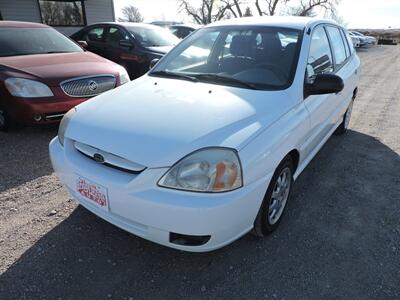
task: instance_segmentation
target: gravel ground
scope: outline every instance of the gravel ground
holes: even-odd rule
[[[400,298],[400,118],[400,46],[377,46],[360,52],[363,68],[358,97],[354,107],[350,133],[342,137],[332,137],[295,183],[293,194],[287,213],[278,230],[269,237],[261,239],[248,235],[229,246],[215,252],[202,254],[185,253],[162,247],[129,234],[105,222],[74,203],[52,173],[47,146],[51,138],[56,135],[56,128],[27,128],[0,135],[0,299],[85,299],[226,298],[308,299],[335,298],[361,299],[372,298]]]

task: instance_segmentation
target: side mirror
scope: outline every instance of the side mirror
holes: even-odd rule
[[[80,40],[76,42],[83,48],[86,49],[88,47],[88,43],[86,41]]]
[[[344,83],[341,77],[334,74],[320,74],[316,75],[313,83],[306,83],[304,89],[304,96],[306,97],[310,95],[317,95],[334,93],[338,93],[342,91],[344,87]]]
[[[128,40],[120,40],[119,43],[120,46],[130,48],[134,48],[134,45]]]
[[[149,69],[151,69],[160,61],[158,60],[160,59],[156,58],[152,60],[151,61],[149,67]]]

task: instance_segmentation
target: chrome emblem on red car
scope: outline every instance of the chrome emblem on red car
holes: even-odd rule
[[[89,85],[89,89],[92,91],[93,91],[97,90],[98,86],[98,84],[94,81],[90,81],[88,85]]]

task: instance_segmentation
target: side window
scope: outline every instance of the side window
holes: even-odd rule
[[[345,45],[346,55],[346,57],[349,57],[351,52],[350,51],[350,50],[347,39],[343,30],[344,29],[340,29],[340,31],[344,45]]]
[[[347,40],[347,42],[349,46],[350,51],[350,55],[352,55],[355,51],[353,43],[349,33],[347,30],[345,30],[343,31],[345,36]]]
[[[335,60],[335,69],[341,67],[344,63],[347,57],[346,56],[346,52],[344,42],[340,33],[339,29],[336,27],[331,26],[327,26],[327,31],[329,35],[333,52]]]
[[[120,47],[119,42],[122,40],[127,40],[129,39],[128,36],[124,35],[124,33],[118,28],[114,27],[110,27],[106,38],[106,43],[114,47]]]
[[[317,74],[327,73],[333,71],[333,64],[332,55],[328,39],[325,31],[323,26],[319,26],[314,29],[312,34],[312,38],[310,48],[307,64],[306,74],[306,78],[307,82],[312,82]]]
[[[83,36],[83,39],[88,42],[103,42],[104,34],[104,27],[95,27],[86,32]]]

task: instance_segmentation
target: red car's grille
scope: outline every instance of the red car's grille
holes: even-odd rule
[[[116,84],[116,78],[112,75],[102,75],[98,76],[82,77],[70,79],[62,82],[60,85],[65,94],[72,97],[90,97],[98,95],[102,93],[111,89],[115,88]]]

